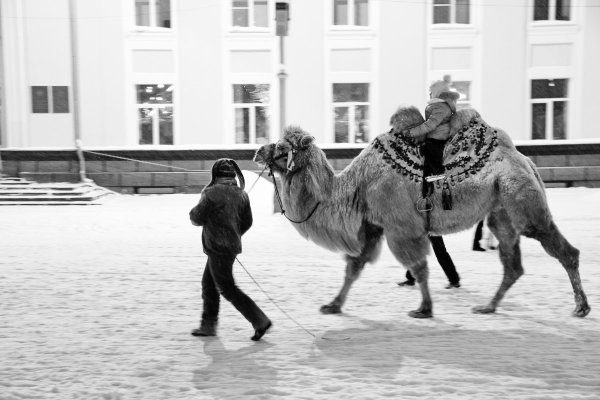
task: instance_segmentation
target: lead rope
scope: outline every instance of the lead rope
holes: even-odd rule
[[[281,214],[291,222],[294,223],[298,224],[303,223],[309,220],[312,216],[320,204],[318,201],[312,210],[306,218],[301,221],[296,221],[288,217],[285,212],[279,191],[279,190],[276,183],[274,174],[273,173],[271,169],[270,174],[272,178],[276,196],[277,199],[281,210]]]
[[[236,260],[259,289],[267,298],[270,302],[278,308],[287,318],[293,322],[299,327],[316,340],[319,339],[317,336],[302,325],[292,317],[282,308],[275,301],[260,285],[240,261],[236,256]],[[342,336],[338,338],[321,336],[321,339],[326,340],[334,341],[339,340],[348,340],[351,338],[348,336]]]
[[[254,278],[236,256],[237,261],[251,279],[260,290],[267,298],[272,303],[289,319],[293,322],[299,327],[314,338],[317,339],[317,336],[303,326],[292,317],[274,301],[274,300],[261,286]]]
[[[297,321],[275,302],[275,301],[261,286],[252,275],[245,267],[236,256],[236,260],[240,265],[253,282],[272,304],[290,320],[303,330],[310,335],[316,340],[319,338],[316,335],[307,329]],[[282,210],[282,214],[290,221],[296,223],[300,223],[304,222],[310,218],[313,214],[320,203],[317,204],[306,219],[302,221],[298,222],[292,220],[286,216],[284,212],[282,203],[275,180],[274,175],[271,169],[270,174],[273,178],[273,181],[275,189],[275,193],[280,206]],[[260,178],[266,169],[267,165],[261,172],[252,186],[248,191],[248,193],[251,191],[256,183]],[[326,337],[321,337],[321,339],[326,340],[335,340],[337,339]],[[350,337],[343,337],[336,340],[348,340]]]
[[[250,188],[247,192],[248,193],[250,193],[263,174],[267,168],[267,166],[265,166],[265,167],[260,173]]]

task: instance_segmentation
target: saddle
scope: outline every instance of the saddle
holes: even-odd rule
[[[497,130],[491,127],[484,122],[476,111],[469,109],[458,111],[451,119],[451,135],[444,148],[443,160],[445,180],[435,182],[436,187],[449,191],[450,186],[454,186],[475,175],[488,161],[492,153],[498,145],[498,137]],[[418,183],[423,181],[423,163],[424,159],[419,146],[412,138],[404,135],[400,132],[393,130],[374,139],[373,144],[388,164],[399,173]]]

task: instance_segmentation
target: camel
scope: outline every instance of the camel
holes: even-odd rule
[[[378,257],[384,237],[394,257],[413,274],[419,286],[422,298],[419,307],[407,313],[413,318],[429,318],[433,316],[433,306],[428,285],[428,269],[426,257],[429,251],[428,235],[446,235],[470,228],[488,215],[490,229],[498,240],[500,259],[504,269],[503,280],[488,305],[474,306],[472,312],[481,314],[494,313],[507,291],[524,272],[521,260],[520,235],[538,240],[549,255],[557,259],[566,270],[574,292],[575,303],[574,316],[584,317],[591,311],[579,275],[579,251],[565,239],[553,221],[547,202],[544,185],[532,161],[517,151],[509,136],[501,129],[489,127],[475,109],[458,110],[451,122],[451,135],[444,152],[447,181],[438,182],[430,198],[433,208],[429,212],[418,206],[421,197],[422,161],[418,148],[401,132],[423,122],[422,114],[413,106],[399,108],[391,118],[392,129],[372,140],[348,166],[336,175],[324,152],[315,144],[315,138],[297,126],[287,127],[281,140],[259,147],[253,161],[270,168],[281,177],[281,200],[288,219],[295,221],[294,226],[302,236],[327,249],[345,254],[346,268],[343,286],[333,300],[319,309],[324,314],[341,313],[349,291],[366,264],[374,262]],[[478,158],[469,158],[465,152],[477,148]],[[451,190],[452,209],[443,209],[446,201]]]

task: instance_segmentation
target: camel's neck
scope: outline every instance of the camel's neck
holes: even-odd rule
[[[311,151],[309,155],[311,162],[295,173],[284,178],[284,186],[285,200],[292,203],[301,204],[307,202],[312,203],[326,201],[330,196],[334,186],[335,176],[334,171],[321,150],[315,147]]]
[[[361,253],[362,245],[359,239],[359,232],[363,221],[364,215],[359,212],[358,201],[352,202],[358,198],[356,181],[348,178],[347,170],[336,176],[333,169],[320,149],[316,148],[310,156],[309,162],[303,163],[304,167],[293,175],[284,177],[283,184],[283,203],[287,216],[294,220],[303,222],[293,226],[306,238],[330,250],[339,251],[356,256]],[[311,217],[304,221],[309,215]]]

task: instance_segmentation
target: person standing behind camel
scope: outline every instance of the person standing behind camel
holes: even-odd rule
[[[456,111],[456,102],[460,95],[456,92],[450,91],[449,83],[451,78],[446,74],[443,80],[433,82],[430,86],[430,99],[425,109],[425,122],[418,126],[407,130],[405,134],[415,139],[416,143],[422,143],[421,147],[421,151],[424,157],[423,174],[424,181],[422,186],[422,197],[425,198],[429,196],[429,186],[425,181],[432,182],[444,178],[443,154],[444,146],[450,135],[450,120],[452,116]]]
[[[258,342],[272,325],[270,320],[249,296],[238,288],[233,277],[233,264],[237,255],[242,252],[241,237],[251,226],[253,221],[248,194],[244,191],[245,180],[236,162],[231,159],[224,158],[216,161],[212,168],[212,180],[202,192],[199,203],[190,211],[189,216],[193,225],[202,226],[202,243],[204,252],[208,257],[202,280],[203,311],[200,327],[190,333],[195,336],[215,336],[220,303],[219,291],[252,325],[256,333],[250,339]],[[240,182],[240,188],[236,182],[236,174]]]
[[[497,246],[497,241],[494,235],[487,226],[487,218],[480,221],[476,227],[473,242],[472,251],[487,251],[481,244],[482,239],[489,250],[495,250]]]
[[[442,268],[449,282],[445,289],[460,288],[460,277],[457,272],[452,259],[446,249],[442,236],[428,236],[438,262]],[[397,284],[400,286],[415,286],[415,279],[409,270],[406,271],[406,280]]]

